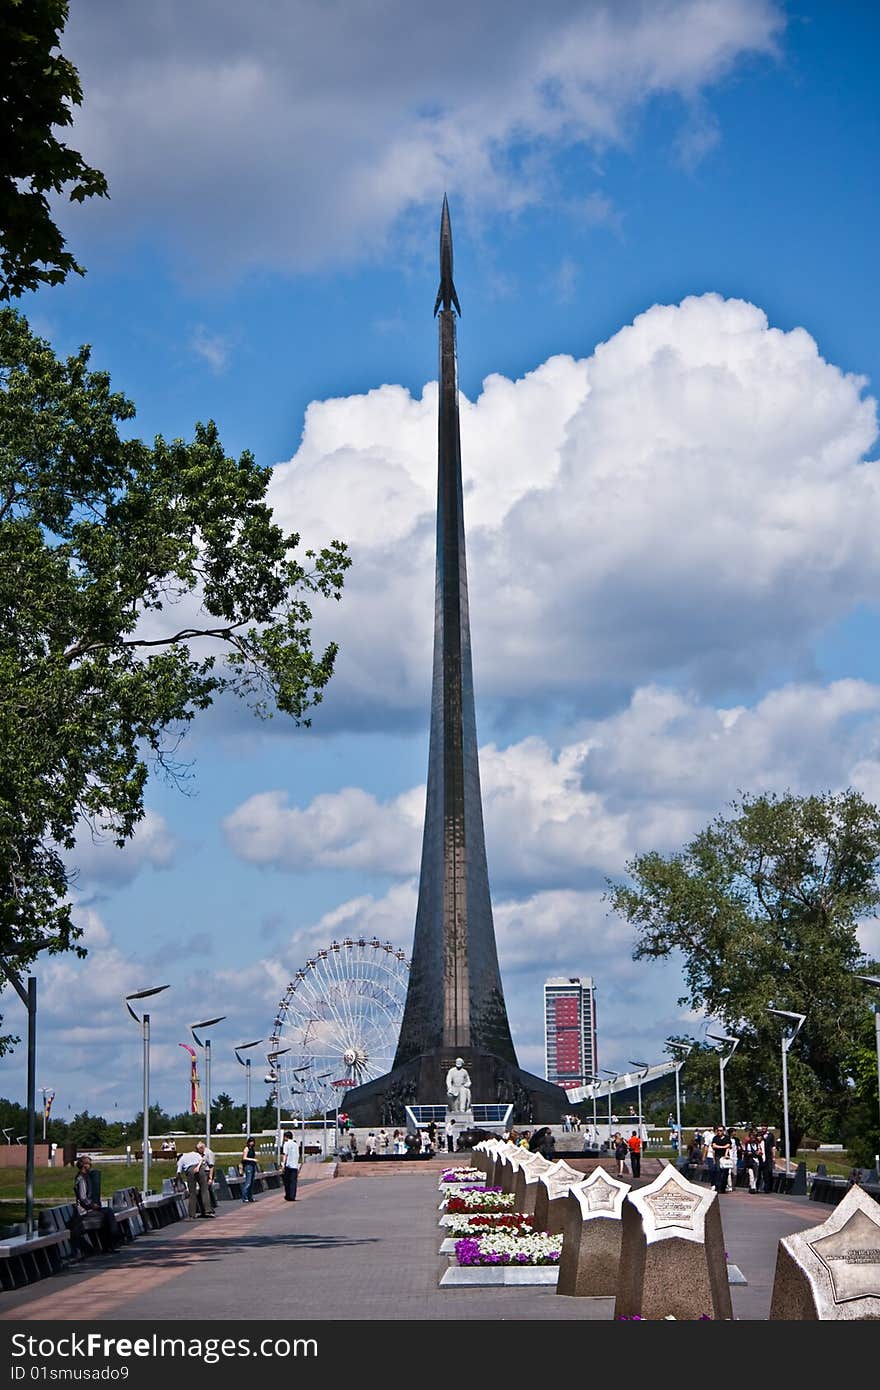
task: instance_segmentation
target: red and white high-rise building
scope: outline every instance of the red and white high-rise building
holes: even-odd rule
[[[546,1079],[565,1088],[586,1085],[595,1079],[597,1067],[595,988],[591,977],[556,977],[546,980],[544,987],[545,1071]]]

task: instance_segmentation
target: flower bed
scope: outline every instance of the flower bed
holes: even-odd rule
[[[479,1168],[467,1167],[444,1171],[441,1177],[441,1183],[480,1183],[485,1179],[485,1175]]]
[[[531,1234],[533,1230],[533,1217],[515,1212],[501,1212],[497,1213],[460,1214],[453,1219],[447,1227],[448,1236],[457,1238],[487,1234],[498,1230],[521,1236]]]
[[[485,1188],[459,1193],[449,1197],[446,1206],[447,1214],[463,1213],[514,1211],[514,1193],[502,1193],[498,1188]]]
[[[458,1266],[534,1265],[555,1265],[559,1263],[562,1246],[562,1236],[533,1232],[525,1237],[501,1232],[493,1232],[478,1237],[468,1236],[456,1241],[455,1249]]]

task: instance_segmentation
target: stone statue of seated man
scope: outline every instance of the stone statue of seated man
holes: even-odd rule
[[[455,1065],[448,1070],[446,1078],[446,1085],[448,1108],[450,1112],[459,1113],[464,1113],[469,1111],[471,1107],[471,1080],[462,1058],[455,1059]]]

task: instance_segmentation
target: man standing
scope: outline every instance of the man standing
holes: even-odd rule
[[[721,1125],[716,1125],[711,1145],[711,1149],[713,1160],[713,1183],[715,1191],[719,1195],[727,1190],[728,1167],[731,1144],[729,1137]]]
[[[641,1140],[635,1129],[627,1142],[627,1146],[629,1150],[631,1170],[633,1178],[640,1178],[641,1144]]]
[[[210,1205],[205,1211],[216,1212],[217,1201],[213,1187],[216,1161],[214,1153],[203,1141],[199,1141],[196,1147],[203,1154],[203,1159],[207,1190],[209,1195]]]
[[[448,1115],[444,1125],[447,1149],[447,1152],[452,1153],[455,1151],[455,1121]]]
[[[199,1216],[198,1205],[201,1197],[202,1216],[213,1216],[207,1182],[207,1170],[204,1159],[204,1143],[200,1142],[196,1148],[181,1155],[178,1161],[177,1174],[186,1179],[188,1196],[188,1219],[195,1219]]]
[[[294,1138],[291,1131],[285,1131],[282,1151],[283,1159],[283,1169],[284,1201],[296,1201],[296,1196],[301,1153],[299,1141]]]
[[[775,1137],[772,1131],[764,1127],[761,1140],[761,1158],[760,1173],[762,1190],[767,1193],[772,1193],[774,1185],[776,1142]]]

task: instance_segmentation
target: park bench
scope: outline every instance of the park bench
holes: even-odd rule
[[[85,1253],[82,1249],[76,1250],[70,1234],[70,1227],[77,1214],[76,1203],[71,1202],[48,1208],[40,1212],[40,1222],[41,1234],[58,1237],[61,1260],[65,1263],[71,1263]],[[97,1226],[97,1221],[86,1215],[82,1219],[84,1232],[93,1248],[100,1251],[104,1249]]]
[[[150,1228],[146,1214],[143,1208],[140,1192],[136,1187],[116,1190],[112,1195],[111,1208],[124,1238],[130,1241]]]
[[[24,1235],[1,1238],[0,1243],[0,1289],[12,1290],[41,1279],[60,1270],[64,1259],[64,1249],[68,1242],[67,1229],[44,1231],[30,1237]]]
[[[189,1210],[189,1196],[184,1177],[164,1177],[161,1187],[161,1196],[174,1198],[174,1208],[178,1215],[171,1219],[183,1221]]]
[[[225,1172],[218,1166],[215,1170],[215,1178],[218,1200],[222,1201],[241,1200],[241,1191],[243,1183],[243,1177],[239,1175],[236,1168],[231,1166]]]
[[[175,1192],[168,1194],[164,1192],[160,1194],[151,1194],[141,1199],[141,1208],[147,1229],[152,1230],[161,1228],[174,1223],[182,1218],[179,1195]],[[182,1214],[186,1216],[186,1198],[184,1194],[182,1209]]]

